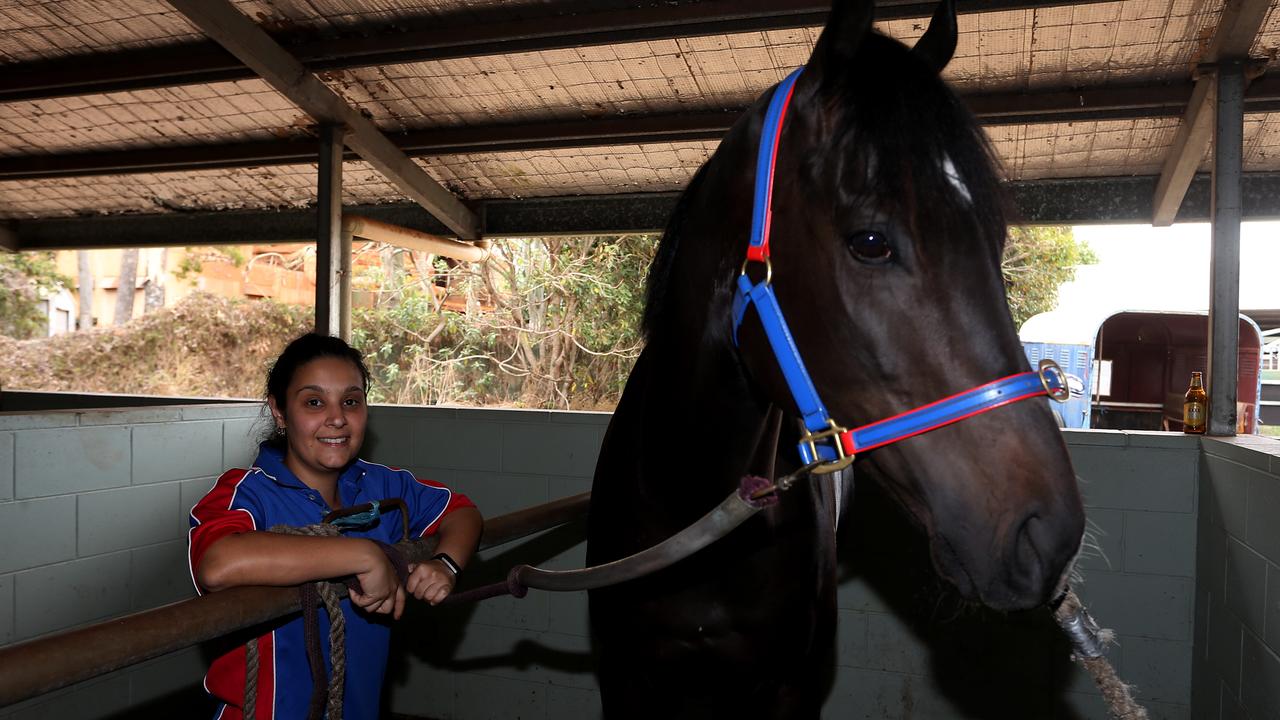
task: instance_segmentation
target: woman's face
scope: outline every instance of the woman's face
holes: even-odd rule
[[[344,358],[321,357],[300,366],[295,372],[287,390],[283,408],[278,407],[276,398],[268,398],[277,426],[285,428],[287,437],[286,465],[302,480],[310,484],[311,479],[332,478],[356,458],[363,441],[367,420],[367,411],[363,378],[354,363]]]

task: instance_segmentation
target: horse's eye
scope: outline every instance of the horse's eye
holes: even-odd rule
[[[888,261],[892,256],[892,248],[887,235],[881,232],[870,230],[864,230],[853,233],[848,239],[849,248],[856,258],[864,262],[879,263]]]

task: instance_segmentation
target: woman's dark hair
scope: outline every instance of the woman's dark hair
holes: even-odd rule
[[[282,414],[287,405],[287,389],[298,369],[304,365],[319,358],[330,357],[348,360],[353,363],[361,375],[364,388],[368,389],[370,375],[360,352],[339,338],[312,332],[301,336],[291,342],[275,361],[267,376],[266,398],[273,398]],[[273,421],[263,440],[268,446],[283,449],[286,443],[284,436],[278,432]]]

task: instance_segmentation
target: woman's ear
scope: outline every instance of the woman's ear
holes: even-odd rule
[[[282,430],[286,427],[286,423],[284,414],[278,406],[274,396],[268,396],[267,400],[270,411],[274,421],[275,427]]]

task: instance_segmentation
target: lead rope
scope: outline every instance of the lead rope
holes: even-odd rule
[[[1054,612],[1055,619],[1073,644],[1073,658],[1084,667],[1100,690],[1112,716],[1118,720],[1148,720],[1148,712],[1133,699],[1130,686],[1119,680],[1114,668],[1104,654],[1104,647],[1113,640],[1113,632],[1101,629],[1089,614],[1074,591],[1068,589]]]
[[[345,682],[345,618],[341,610],[342,586],[327,580],[299,585],[300,600],[304,616],[304,632],[308,658],[313,680],[313,689],[307,716],[309,720],[320,720],[326,716],[331,720],[340,720],[343,716],[343,698]],[[246,642],[246,676],[243,715],[248,720],[255,718],[257,676],[259,665],[257,637]],[[332,672],[326,685],[323,659],[318,638],[318,615],[316,611],[316,596],[323,602],[330,621],[329,643]],[[339,528],[331,524],[322,523],[301,527],[279,525],[269,528],[270,532],[291,535],[322,537],[339,536]]]

